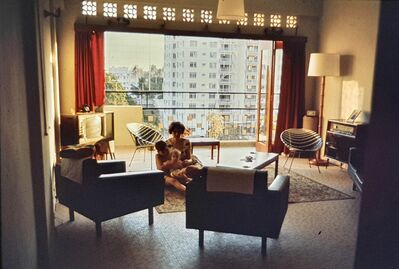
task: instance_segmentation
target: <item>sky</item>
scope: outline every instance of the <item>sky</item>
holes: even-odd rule
[[[136,65],[148,71],[150,65],[153,64],[158,68],[163,68],[164,64],[164,36],[157,34],[127,33],[111,32],[105,32],[105,66],[107,70],[110,66],[119,67],[133,67]]]

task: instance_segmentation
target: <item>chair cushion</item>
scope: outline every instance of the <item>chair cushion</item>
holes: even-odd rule
[[[80,159],[84,158],[93,157],[95,153],[95,146],[93,145],[72,145],[66,147],[61,150],[60,155],[61,158],[76,159]]]
[[[254,178],[256,170],[248,169],[244,169],[225,167],[208,167],[207,174],[207,178],[206,187],[208,192],[230,192],[248,194],[254,194]]]

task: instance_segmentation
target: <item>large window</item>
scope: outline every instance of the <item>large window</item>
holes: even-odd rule
[[[171,121],[180,120],[198,136],[208,136],[209,129],[212,128],[212,120],[219,116],[225,128],[218,138],[235,140],[255,138],[255,124],[257,101],[253,94],[259,85],[258,81],[267,78],[265,68],[260,69],[260,58],[264,63],[272,61],[268,58],[273,47],[273,41],[216,38],[212,37],[174,36],[155,34],[127,33],[105,32],[106,99],[106,104],[121,105],[143,105],[144,120],[165,131]],[[276,63],[276,68],[281,68],[281,56]],[[259,55],[263,50],[263,56]],[[281,72],[275,72],[280,76]]]

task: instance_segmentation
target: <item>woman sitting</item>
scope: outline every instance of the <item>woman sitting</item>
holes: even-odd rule
[[[189,140],[183,137],[183,135],[186,129],[184,125],[180,122],[177,121],[170,123],[168,131],[172,136],[168,139],[166,141],[167,144],[169,149],[175,148],[181,151],[181,155],[180,159],[185,162],[187,166],[189,164],[196,165],[200,168],[202,165],[198,158],[195,156],[191,155],[192,150],[191,148],[191,144]]]
[[[158,152],[156,158],[156,162],[157,168],[164,171],[168,170],[165,179],[165,183],[173,186],[177,189],[185,192],[186,188],[185,184],[190,180],[188,179],[191,178],[191,174],[194,173],[202,167],[202,166],[198,159],[192,156],[191,151],[191,145],[188,139],[182,137],[185,130],[185,126],[179,122],[172,122],[169,127],[169,133],[173,136],[166,141],[167,149],[157,148]],[[172,168],[169,161],[170,159],[170,153],[175,149],[180,150],[180,160],[185,168],[177,173],[175,170],[175,173],[169,173]]]

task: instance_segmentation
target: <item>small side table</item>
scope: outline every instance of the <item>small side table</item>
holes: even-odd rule
[[[193,151],[194,146],[211,146],[211,158],[213,161],[214,151],[215,147],[217,150],[217,163],[219,163],[220,155],[220,140],[212,138],[202,137],[198,137],[200,138],[188,138],[191,144],[191,150]]]

